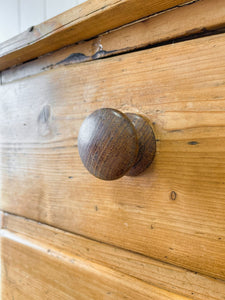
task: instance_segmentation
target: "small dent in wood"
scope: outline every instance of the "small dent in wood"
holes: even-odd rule
[[[140,209],[144,208],[144,206],[138,205],[135,206],[138,208],[142,208]]]

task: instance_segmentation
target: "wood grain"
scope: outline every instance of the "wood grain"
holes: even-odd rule
[[[181,4],[188,2],[187,0],[142,0],[138,1],[134,0],[94,0],[86,2],[36,26],[33,26],[23,33],[5,42],[0,45],[0,70],[16,65],[52,51],[56,50],[79,41],[89,39],[99,34],[136,20]]]
[[[183,295],[195,299],[204,300],[207,298],[211,300],[225,300],[225,282],[220,280],[216,280],[196,273],[148,258],[144,256],[98,242],[76,235],[21,217],[15,216],[8,214],[3,214],[3,232],[10,232],[31,243],[42,245],[48,249],[53,249],[58,252],[77,257],[93,262],[114,270],[144,281],[159,288],[167,290],[173,293]]]
[[[119,56],[83,64],[66,66],[0,87],[1,109],[0,117],[1,151],[1,209],[33,219],[107,243],[128,249],[164,261],[215,277],[225,279],[225,197],[225,162],[225,130],[225,114],[224,110],[225,90],[224,78],[225,66],[224,54],[225,46],[225,34],[214,36]],[[157,152],[153,165],[142,175],[134,178],[126,177],[114,182],[103,182],[89,175],[79,159],[77,147],[77,135],[83,119],[97,108],[110,106],[125,112],[137,112],[145,114],[153,122],[157,140]]]
[[[84,120],[79,131],[78,142],[78,149],[80,157],[84,165],[89,172],[96,177],[103,180],[115,180],[125,175],[136,163],[139,152],[139,142],[135,128],[129,118],[121,112],[117,110],[109,108],[103,108],[95,111]]]
[[[75,299],[79,300],[86,299],[147,299],[166,300],[170,299],[185,300],[192,299],[186,297],[177,295],[153,286],[132,277],[75,256],[47,247],[48,245],[37,243],[37,240],[27,240],[17,235],[6,230],[1,230],[1,256],[3,261],[2,276],[2,300],[15,299],[44,299],[48,300],[52,299]]]
[[[132,167],[126,174],[126,176],[137,176],[144,172],[150,165],[152,162],[155,156],[156,148],[156,142],[155,137],[150,120],[142,115],[132,113],[128,113],[125,115],[129,118],[133,125],[137,134],[138,143],[139,147],[137,158],[135,163]]]
[[[3,76],[2,81],[5,83],[42,72],[59,66],[62,64],[67,64],[78,63],[102,58],[117,54],[122,53],[168,41],[182,37],[191,37],[194,35],[207,33],[208,31],[220,29],[225,26],[225,11],[224,0],[201,0],[188,5],[181,6],[163,13],[154,15],[150,17],[130,25],[121,27],[116,30],[108,32],[88,41],[66,47],[49,54],[44,55],[33,61],[25,63],[2,72]]]
[[[117,110],[110,108],[103,108],[92,112],[83,122],[80,128],[78,138],[78,149],[80,157],[84,165],[89,172],[96,177],[103,180],[113,180],[121,178],[123,176],[136,176],[146,170],[152,162],[154,158],[156,149],[156,143],[154,134],[150,122],[147,118],[137,114],[130,113],[124,114]]]

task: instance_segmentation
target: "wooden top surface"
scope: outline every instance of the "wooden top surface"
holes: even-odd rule
[[[150,1],[146,0],[104,0],[100,1],[96,0],[92,0],[75,7],[59,15],[36,26],[33,26],[26,31],[7,41],[0,44],[0,71],[10,67],[38,57],[44,54],[61,48],[79,41],[89,39],[99,34],[142,18],[165,10],[191,1],[184,0],[154,0]]]
[[[57,68],[61,65],[65,65],[84,62],[99,59],[133,51],[146,47],[154,47],[160,43],[170,43],[176,39],[182,38],[191,39],[195,35],[200,35],[210,32],[214,34],[225,27],[225,11],[224,0],[204,0],[195,2],[164,11],[164,13],[158,14],[142,19],[138,22],[134,22],[126,26],[101,34],[96,37],[84,42],[76,43],[53,52],[41,56],[34,60],[26,62],[1,72],[1,80],[2,84],[13,81],[55,68]]]

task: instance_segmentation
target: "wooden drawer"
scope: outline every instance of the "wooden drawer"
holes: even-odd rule
[[[0,88],[1,103],[0,107],[1,161],[1,210],[10,214],[3,217],[2,258],[11,271],[4,270],[4,276],[19,286],[18,269],[24,274],[21,285],[27,287],[27,292],[17,289],[16,299],[26,299],[33,291],[37,296],[31,299],[43,299],[43,294],[37,294],[43,284],[41,276],[48,264],[48,274],[59,268],[59,274],[54,275],[54,280],[47,276],[46,290],[51,292],[45,299],[186,299],[173,293],[183,294],[194,299],[203,299],[207,294],[192,292],[183,284],[179,283],[177,289],[150,280],[143,277],[132,273],[129,269],[121,270],[118,265],[108,265],[94,254],[89,256],[83,252],[73,266],[71,255],[79,256],[77,252],[68,254],[69,245],[63,248],[59,242],[48,242],[50,228],[61,228],[59,235],[68,236],[70,241],[75,235],[90,243],[104,243],[126,255],[135,255],[129,260],[154,259],[203,274],[204,288],[209,284],[211,299],[225,299],[225,238],[225,113],[224,109],[225,93],[224,68],[225,34],[221,33],[110,57],[77,64],[63,64],[36,75],[4,83]],[[115,181],[102,181],[91,176],[83,166],[78,154],[77,139],[80,126],[85,117],[95,110],[104,107],[111,107],[126,112],[138,112],[150,118],[157,140],[157,151],[153,164],[139,177],[124,177]],[[11,299],[13,284],[8,284],[3,299]],[[54,281],[67,280],[69,285],[54,287]],[[35,221],[46,224],[42,232],[46,239],[42,241],[39,226]],[[76,282],[79,292],[67,276],[71,278],[79,274]],[[20,256],[20,261],[14,264],[11,258]],[[34,220],[30,221],[12,215],[16,215]],[[124,278],[119,272],[127,273]],[[209,279],[206,275],[220,280]],[[26,281],[30,273],[31,281]],[[148,266],[145,260],[142,266]],[[38,287],[35,282],[42,282]],[[28,232],[29,225],[32,229]]]
[[[225,188],[223,180],[225,171],[223,163],[224,147],[224,117],[223,104],[225,87],[223,79],[225,63],[223,58],[224,36],[222,35],[167,46],[83,64],[63,67],[1,87],[2,108],[1,133],[5,143],[2,156],[3,171],[2,176],[2,209],[23,216],[150,256],[222,278],[225,276],[222,266],[225,256],[224,225],[224,196]],[[84,118],[94,110],[103,107],[112,107],[125,111],[136,111],[146,114],[152,121],[157,139],[157,153],[153,164],[144,174],[134,178],[126,177],[116,181],[106,182],[92,177],[84,168],[78,156],[77,137],[80,125]],[[176,194],[176,200],[171,199],[171,193]]]

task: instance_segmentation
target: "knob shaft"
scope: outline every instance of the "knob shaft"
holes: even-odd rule
[[[78,138],[78,149],[82,162],[89,172],[98,178],[105,180],[112,180],[117,179],[125,175],[136,176],[145,170],[151,163],[154,157],[156,148],[154,133],[147,118],[136,114],[125,114],[115,109],[108,108],[104,108],[95,111],[85,119],[81,126]]]

